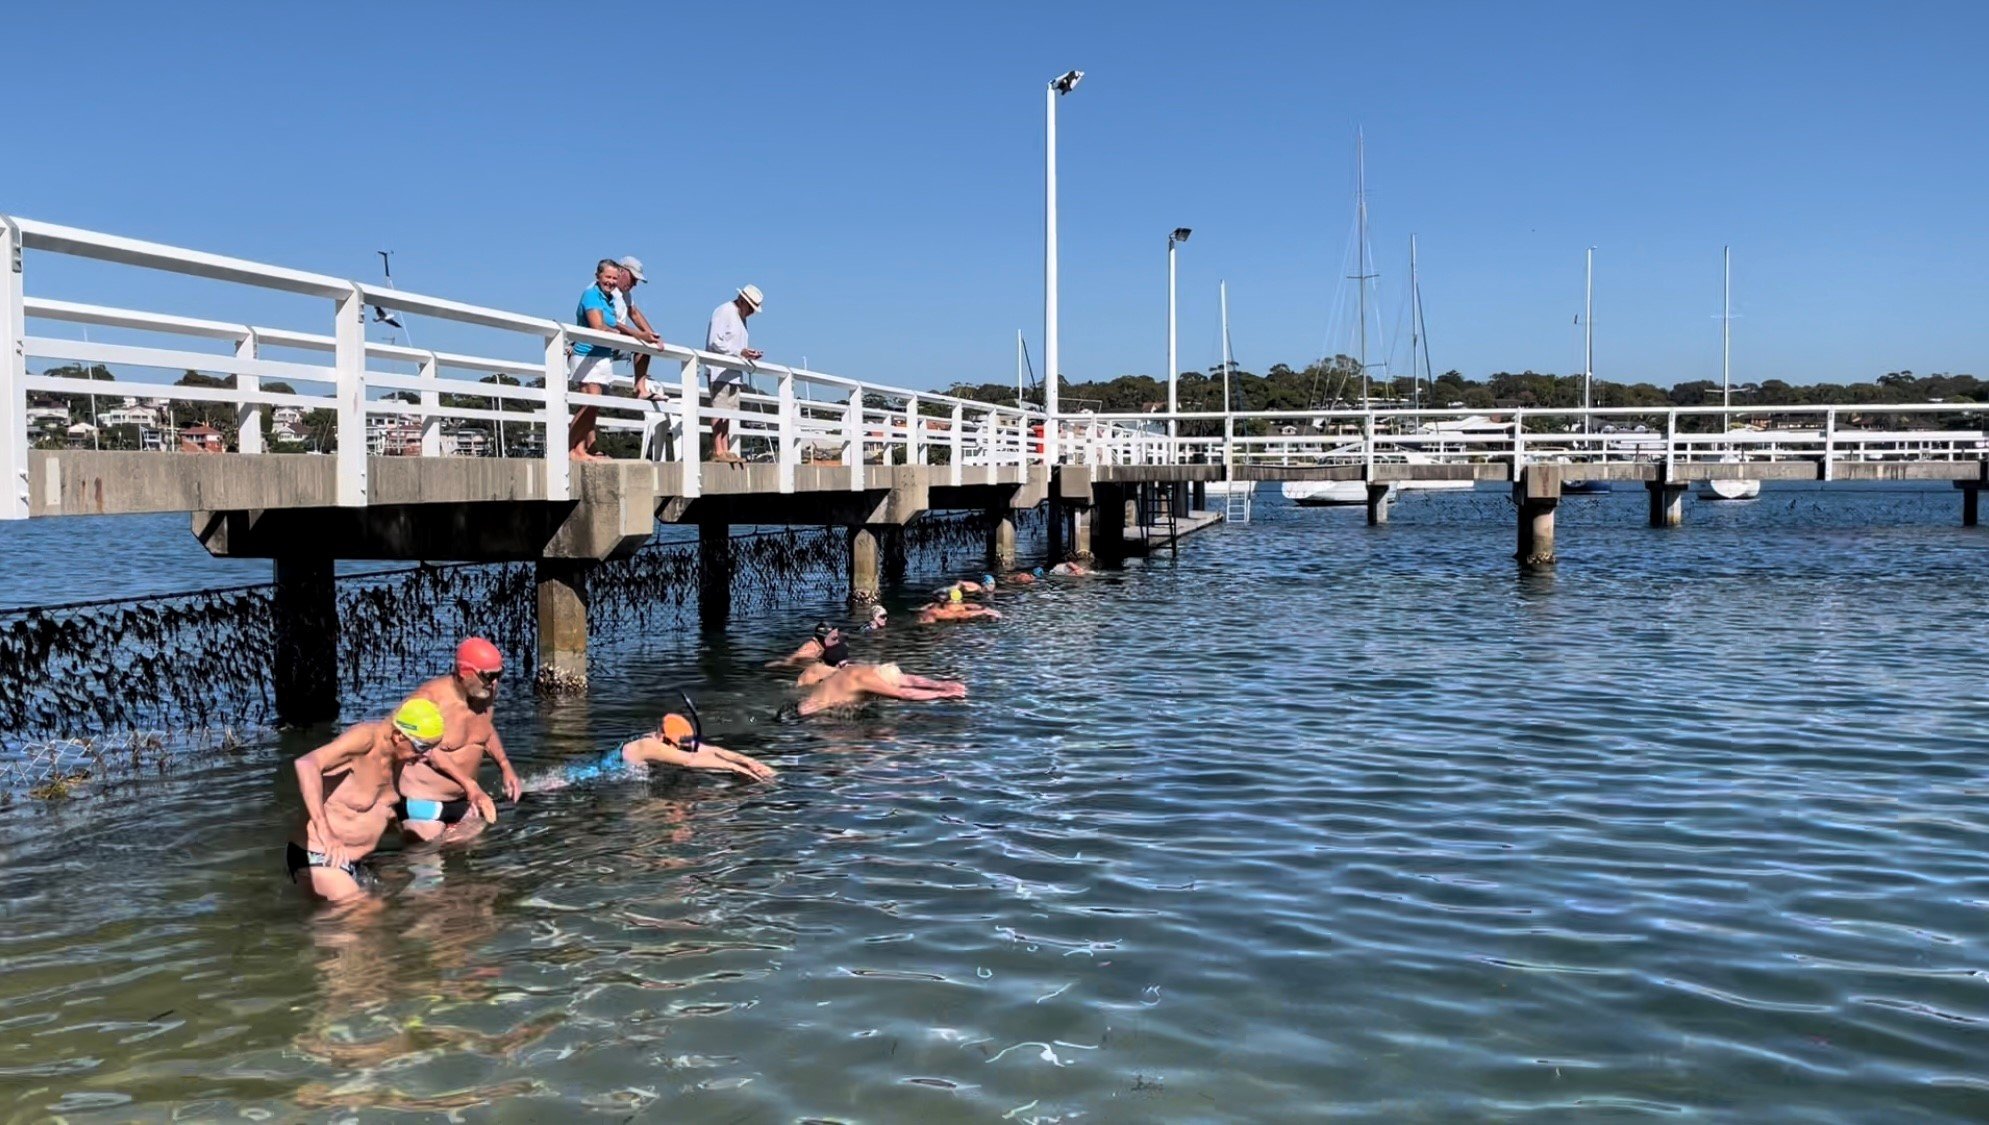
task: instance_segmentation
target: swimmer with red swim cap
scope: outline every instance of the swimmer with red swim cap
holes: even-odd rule
[[[515,804],[523,790],[491,719],[504,659],[495,645],[482,637],[470,637],[457,646],[453,673],[425,682],[409,698],[432,701],[444,717],[445,733],[440,745],[423,761],[412,764],[402,773],[400,814],[404,833],[416,839],[454,841],[474,837],[495,818],[495,806],[476,781],[485,756],[497,765],[505,796]]]

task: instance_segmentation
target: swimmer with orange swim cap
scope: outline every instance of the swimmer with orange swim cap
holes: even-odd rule
[[[364,858],[375,850],[395,809],[396,784],[406,768],[434,751],[444,736],[444,720],[438,708],[424,699],[406,702],[388,719],[354,725],[329,743],[298,758],[294,765],[305,811],[304,828],[293,834],[286,850],[286,867],[291,880],[307,897],[339,904],[364,899],[378,883]]]
[[[704,741],[696,709],[685,696],[685,712],[671,712],[662,716],[654,732],[629,740],[599,760],[566,769],[563,780],[567,784],[641,772],[654,765],[667,765],[687,769],[732,773],[754,780],[772,780],[777,772],[753,758]]]
[[[487,638],[469,637],[456,648],[453,672],[422,684],[409,698],[431,701],[443,715],[446,731],[440,746],[423,761],[410,766],[403,776],[400,814],[404,833],[416,839],[452,842],[474,837],[495,819],[494,807],[476,779],[486,756],[497,766],[505,796],[515,804],[523,790],[492,721],[492,713],[503,668],[502,653]],[[490,806],[493,815],[486,817],[479,810]]]

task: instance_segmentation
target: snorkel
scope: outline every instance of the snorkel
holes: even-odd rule
[[[685,707],[692,730],[687,739],[680,741],[679,745],[681,749],[694,754],[698,752],[703,742],[701,718],[695,705],[687,693],[679,690],[679,696]],[[689,745],[683,745],[686,740]]]

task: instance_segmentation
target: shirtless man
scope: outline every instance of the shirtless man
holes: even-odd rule
[[[453,842],[474,837],[491,822],[476,811],[492,804],[476,780],[486,754],[498,767],[505,797],[515,804],[521,793],[520,782],[505,753],[490,716],[503,663],[500,652],[488,640],[472,636],[457,648],[454,673],[426,682],[409,697],[434,703],[444,718],[445,734],[441,743],[430,755],[406,768],[399,785],[403,798],[396,810],[405,834],[420,840]],[[457,781],[457,777],[468,779],[468,787]]]
[[[397,779],[405,767],[433,749],[443,738],[444,722],[438,707],[424,699],[405,702],[390,719],[355,725],[329,743],[298,758],[294,766],[306,814],[304,830],[294,833],[286,849],[286,865],[290,878],[306,897],[342,904],[365,898],[378,881],[363,859],[375,849],[394,811]],[[336,775],[328,793],[325,779]]]
[[[811,638],[789,655],[767,663],[763,666],[770,669],[797,667],[814,663],[820,660],[825,646],[832,633],[838,633],[837,629],[825,621],[818,621],[814,628]]]
[[[1058,564],[1051,569],[1050,573],[1054,575],[1078,577],[1086,576],[1092,573],[1089,569],[1074,561],[1067,561]]]
[[[1030,571],[1016,571],[1005,580],[1009,585],[1030,585],[1044,577],[1046,571],[1041,567],[1037,567]]]
[[[567,768],[562,783],[569,784],[629,773],[655,765],[667,765],[687,769],[732,773],[757,781],[771,780],[777,776],[776,771],[751,757],[702,741],[692,720],[679,713],[664,714],[654,732],[621,744],[599,761]]]
[[[966,621],[980,619],[998,620],[1003,616],[1000,612],[988,607],[964,602],[961,592],[957,587],[951,591],[945,603],[936,602],[920,607],[917,612],[917,621],[921,624]]]
[[[825,650],[821,663],[806,670],[796,684],[810,692],[795,709],[795,715],[803,718],[830,709],[850,706],[873,696],[919,701],[966,697],[966,686],[963,682],[932,679],[903,672],[896,664],[856,664],[848,661],[847,645],[837,643]]]

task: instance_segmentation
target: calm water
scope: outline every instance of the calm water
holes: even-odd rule
[[[1754,505],[1688,505],[1683,530],[1642,528],[1642,492],[1564,502],[1557,574],[1516,574],[1509,509],[1497,494],[1409,496],[1382,530],[1345,511],[1296,511],[1266,492],[1253,525],[1212,530],[1169,559],[998,599],[1008,618],[993,626],[897,627],[870,651],[972,685],[966,703],[881,706],[855,720],[775,725],[780,686],[759,670],[828,599],[737,623],[722,639],[673,630],[597,648],[595,690],[586,704],[507,699],[500,727],[528,779],[649,722],[675,684],[697,691],[711,735],[785,769],[775,787],[670,777],[531,795],[472,847],[382,857],[392,899],[369,926],[313,921],[281,881],[280,842],[299,808],[284,760],[314,744],[303,735],[63,807],[0,812],[0,1105],[16,1119],[129,1120],[335,1117],[391,1107],[401,1120],[982,1121],[1979,1121],[1989,1117],[1989,795],[1981,682],[1989,629],[1980,591],[1989,535],[1958,528],[1958,496],[1942,491],[1772,492]],[[126,580],[182,588],[219,575],[199,555],[149,546],[127,535]],[[13,537],[12,601],[86,584],[62,558]]]

